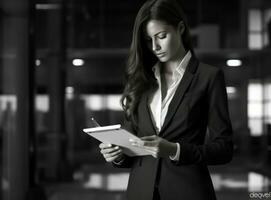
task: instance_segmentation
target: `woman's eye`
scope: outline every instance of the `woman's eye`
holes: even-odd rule
[[[160,39],[162,39],[166,38],[166,34],[160,34],[162,35],[158,35],[159,40]]]

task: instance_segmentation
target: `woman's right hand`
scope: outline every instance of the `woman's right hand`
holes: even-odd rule
[[[114,162],[119,162],[124,158],[124,154],[122,153],[122,149],[118,146],[117,146],[110,144],[101,143],[99,146],[100,150],[101,149],[100,151],[107,162],[111,162],[116,161]]]

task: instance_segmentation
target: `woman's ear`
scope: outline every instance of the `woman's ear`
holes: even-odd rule
[[[185,26],[183,21],[180,21],[178,24],[178,30],[181,35],[183,34],[185,30]]]

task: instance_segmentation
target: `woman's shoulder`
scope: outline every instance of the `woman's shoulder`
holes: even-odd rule
[[[219,73],[223,73],[223,69],[220,67],[215,66],[201,62],[199,62],[198,69],[198,73],[200,73],[204,75],[205,76],[214,76]]]

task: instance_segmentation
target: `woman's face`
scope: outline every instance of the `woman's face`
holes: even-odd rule
[[[144,35],[148,47],[161,62],[175,61],[175,60],[179,59],[183,52],[185,52],[185,51],[181,37],[182,30],[184,30],[184,27],[179,27],[179,30],[176,28],[161,21],[157,20],[151,20],[147,22]]]

